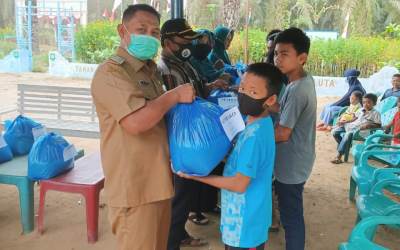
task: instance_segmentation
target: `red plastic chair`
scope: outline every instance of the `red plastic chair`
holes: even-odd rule
[[[53,190],[62,192],[79,193],[85,197],[86,203],[87,229],[88,243],[95,243],[98,238],[98,226],[99,204],[99,195],[104,186],[104,177],[101,163],[100,154],[99,152],[83,157],[75,162],[75,167],[70,171],[64,174],[49,180],[44,180],[40,182],[40,196],[38,216],[38,231],[41,235],[44,230],[43,224],[44,216],[45,195],[48,190]]]

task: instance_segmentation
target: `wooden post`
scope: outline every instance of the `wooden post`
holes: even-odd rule
[[[248,64],[249,60],[249,37],[248,39],[249,19],[250,9],[249,4],[249,0],[246,0],[246,11],[245,32],[245,53],[244,57],[245,64]]]

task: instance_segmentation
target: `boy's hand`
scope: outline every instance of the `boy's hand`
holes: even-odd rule
[[[191,176],[189,175],[180,171],[176,174],[180,177],[186,179],[195,180],[196,178],[197,177]]]
[[[214,67],[214,68],[219,69],[220,69],[224,68],[224,64],[223,60],[219,59],[215,62]]]
[[[208,85],[213,89],[221,89],[226,90],[229,86],[229,85],[226,81],[221,79],[218,79]]]

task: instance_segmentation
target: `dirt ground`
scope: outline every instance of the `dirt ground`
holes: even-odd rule
[[[52,249],[65,250],[77,250],[90,249],[107,250],[116,249],[116,242],[111,232],[107,217],[107,206],[100,209],[99,222],[99,241],[92,245],[87,243],[86,230],[85,202],[79,195],[65,193],[49,192],[46,198],[45,221],[45,233],[41,236],[35,231],[26,235],[21,235],[21,229],[19,211],[18,192],[14,186],[0,185],[0,250],[19,250],[23,249],[36,250],[48,250]],[[318,132],[316,146],[317,157],[311,177],[305,186],[304,199],[306,230],[306,249],[315,250],[337,249],[339,243],[345,241],[354,225],[356,214],[355,204],[348,201],[348,194],[349,178],[353,160],[339,166],[331,164],[329,160],[335,155],[335,142],[329,133]],[[30,73],[26,74],[0,74],[0,108],[14,104],[17,99],[16,83],[73,86],[89,86],[90,82],[86,80],[59,78],[52,77],[46,74]],[[198,250],[223,250],[219,233],[219,218],[210,214],[210,224],[206,226],[196,226],[190,223],[187,224],[189,232],[198,237],[203,237],[209,241],[210,245]],[[379,229],[376,240],[390,249],[400,249],[400,233],[386,229]],[[99,140],[76,138],[67,138],[79,148],[83,148],[88,153],[98,150],[99,146]],[[282,229],[277,233],[270,233],[266,249],[284,249],[284,233]],[[334,100],[336,98],[318,98],[319,112],[324,105]],[[38,203],[38,187],[35,185],[35,211],[37,211]],[[101,196],[101,204],[105,201],[103,192]]]

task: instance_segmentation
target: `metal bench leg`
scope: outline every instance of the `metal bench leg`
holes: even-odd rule
[[[19,191],[20,207],[20,217],[22,222],[23,232],[25,234],[33,231],[34,227],[34,201],[33,182],[28,179],[29,178],[24,178],[23,180],[19,182],[17,186]]]

